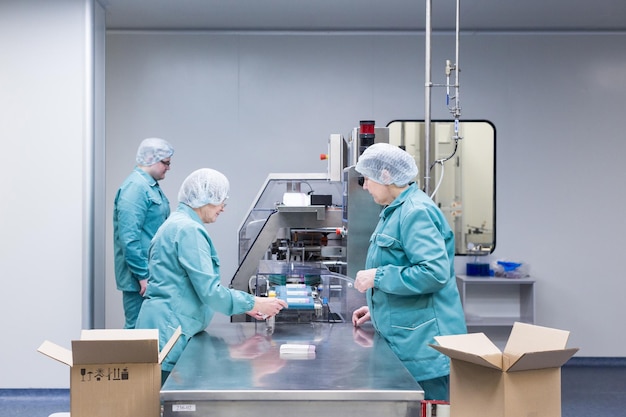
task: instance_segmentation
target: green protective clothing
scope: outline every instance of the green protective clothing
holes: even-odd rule
[[[113,221],[114,260],[116,283],[117,289],[123,292],[123,303],[125,318],[125,328],[134,328],[135,324],[143,299],[139,294],[140,288],[139,280],[148,279],[148,253],[150,242],[157,230],[170,214],[169,202],[155,179],[138,167],[133,170],[117,191],[114,202]]]
[[[158,229],[170,214],[170,208],[169,201],[160,188],[157,181],[137,166],[117,191],[114,202],[113,221],[114,249],[114,258],[117,289],[123,291],[140,291],[139,281],[148,278],[148,252],[151,240]]]
[[[159,330],[159,343],[161,350],[179,325],[182,329],[182,335],[161,366],[164,371],[171,371],[191,337],[205,329],[209,324],[215,311],[227,315],[241,314],[251,310],[255,303],[254,297],[250,294],[221,285],[218,255],[210,237],[200,218],[194,210],[184,204],[180,203],[177,209],[160,228],[154,238],[150,247],[150,278],[145,300],[141,308],[137,322],[137,328],[155,328]]]
[[[433,201],[413,183],[390,204],[381,211],[378,224],[371,237],[366,260],[366,269],[375,268],[374,288],[367,290],[367,300],[372,322],[376,329],[387,341],[392,349],[417,381],[449,375],[449,358],[427,345],[435,343],[434,336],[467,333],[465,319],[456,283],[454,268],[454,236],[443,214]]]

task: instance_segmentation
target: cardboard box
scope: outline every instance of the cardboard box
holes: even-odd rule
[[[517,322],[513,327],[503,353],[482,333],[434,337],[439,345],[431,344],[430,346],[451,358],[450,383],[450,416],[455,417],[517,417],[540,416],[561,417],[561,366],[565,363],[577,352],[579,348],[565,348],[570,332]]]
[[[158,329],[125,329],[83,330],[80,339],[72,341],[72,351],[45,340],[38,351],[70,367],[70,416],[78,417],[160,417],[161,364],[181,334],[180,326],[160,353],[158,339]]]

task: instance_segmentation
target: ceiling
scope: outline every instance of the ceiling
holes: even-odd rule
[[[106,8],[106,25],[108,30],[210,30],[243,31],[420,31],[425,29],[427,0],[184,0],[98,0]],[[460,31],[626,31],[626,0],[462,0],[460,4]],[[456,0],[431,0],[432,8],[431,19],[433,31],[455,30]]]

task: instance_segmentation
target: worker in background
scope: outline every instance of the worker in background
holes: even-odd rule
[[[136,155],[136,166],[117,191],[114,202],[113,219],[113,233],[115,274],[117,289],[123,292],[123,305],[125,317],[125,328],[133,330],[143,300],[149,276],[148,267],[148,251],[150,242],[157,230],[170,215],[169,201],[157,182],[164,179],[170,165],[174,149],[167,141],[157,138],[148,138],[141,142]]]
[[[357,327],[370,320],[378,333],[382,335],[405,366],[425,391],[425,399],[449,401],[449,358],[428,346],[436,336],[467,333],[465,319],[455,279],[454,264],[454,236],[443,214],[435,203],[413,181],[418,172],[414,157],[398,147],[383,142],[368,147],[361,156],[355,168],[364,178],[363,189],[370,193],[375,202],[383,206],[378,223],[371,237],[364,270],[358,271],[355,278],[355,289],[366,293],[367,304],[353,312],[352,322]]]
[[[150,283],[137,322],[137,328],[158,329],[161,350],[180,325],[182,334],[162,364],[162,382],[164,382],[192,336],[205,330],[216,311],[229,316],[245,313],[258,320],[274,317],[282,308],[287,307],[286,302],[276,297],[257,297],[242,291],[229,288],[221,284],[220,263],[216,249],[204,224],[214,223],[224,210],[229,190],[229,182],[223,174],[213,169],[205,168],[193,172],[184,181],[179,191],[177,210],[171,215],[157,232],[150,247],[149,256]]]

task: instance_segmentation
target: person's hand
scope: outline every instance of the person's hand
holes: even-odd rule
[[[376,272],[376,268],[373,268],[365,270],[361,270],[357,272],[354,284],[355,288],[359,291],[363,293],[368,289],[374,287],[374,280]]]
[[[359,327],[360,326],[364,323],[370,320],[370,314],[368,306],[363,306],[353,312],[352,318],[352,322],[355,327]]]
[[[258,320],[266,319],[274,316],[284,308],[288,307],[288,304],[283,300],[277,297],[255,297],[255,303],[252,309],[246,313],[252,317]]]
[[[147,289],[148,280],[149,279],[139,280],[140,288],[139,294],[143,297]]]

